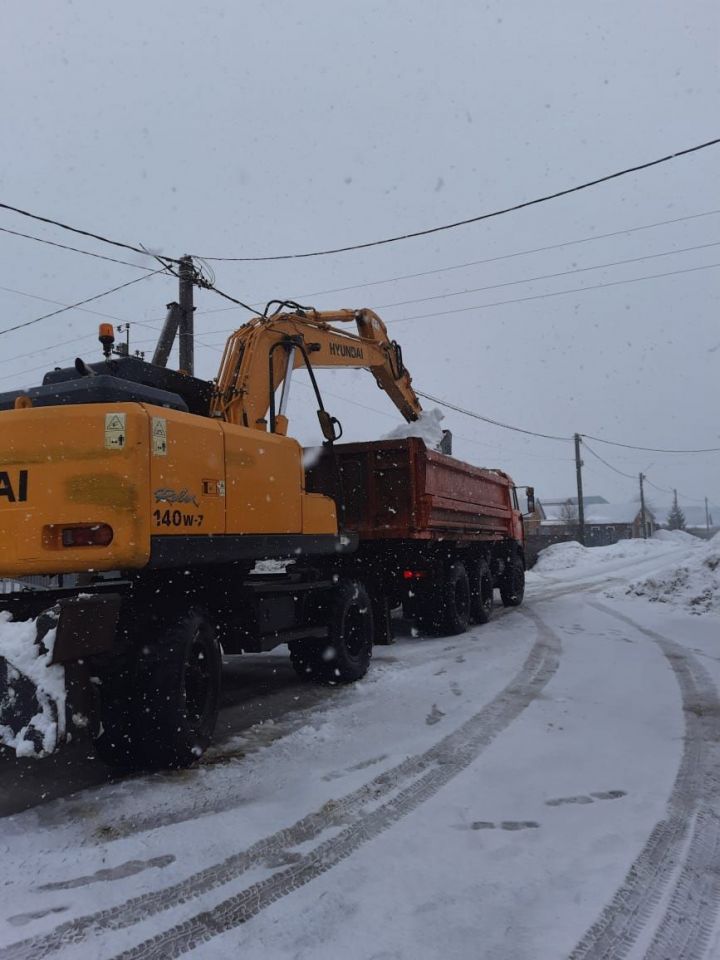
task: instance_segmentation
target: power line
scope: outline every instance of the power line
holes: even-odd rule
[[[2,382],[16,378],[20,380],[27,375],[38,370],[48,370],[48,362],[29,368],[27,368],[20,372],[15,371],[15,372],[0,377],[0,382]],[[64,359],[57,362],[56,367],[60,364],[68,364],[72,363],[72,358]]]
[[[31,368],[26,368],[20,372],[14,371],[13,373],[0,376],[0,382],[4,382],[8,380],[17,379],[39,370],[47,371],[51,361],[46,361]],[[81,340],[90,339],[91,335],[87,335],[83,337],[54,344],[50,347],[45,348],[41,351],[35,352],[43,352],[49,349],[56,349]],[[132,341],[134,346],[155,342],[155,338],[151,338]],[[54,363],[55,368],[65,364],[68,365],[72,364],[72,356]],[[28,354],[24,356],[29,356],[33,354]]]
[[[328,396],[335,398],[343,402],[363,409],[385,417],[397,422],[397,417],[391,413],[367,405],[351,399],[343,395],[335,393],[324,388],[323,387],[322,392],[323,397]],[[454,438],[468,443],[474,446],[496,448],[498,444],[485,442],[474,439],[455,433],[453,433]],[[553,458],[540,457],[523,451],[522,456],[525,458],[537,459],[542,460],[551,459],[555,462],[563,462],[565,458],[551,457]],[[312,391],[313,389],[310,385],[298,380],[297,382],[299,387]],[[572,458],[566,462],[575,462]]]
[[[419,396],[475,418],[489,423],[522,433],[550,439],[563,440],[570,442],[570,438],[556,437],[533,432],[503,424],[499,422],[440,400],[427,394],[416,391]],[[350,404],[380,415],[392,418],[392,414],[377,409],[350,399],[342,395],[323,389],[323,395],[331,396]],[[457,437],[475,445],[488,446],[492,445],[458,435]],[[203,342],[203,346],[216,352],[222,352],[217,346]],[[309,386],[299,381],[299,386],[311,389]]]
[[[259,312],[251,306],[238,299],[237,299],[222,291],[212,284],[208,282],[203,282],[199,284],[202,288],[207,289],[245,309],[255,316]]]
[[[667,493],[673,493],[672,489],[663,488],[651,481],[646,477],[645,480],[648,484],[656,490],[660,492]]]
[[[471,261],[411,274],[401,275],[384,279],[353,284],[342,287],[304,293],[300,294],[298,299],[303,300],[315,297],[338,293],[412,279],[416,279],[475,266],[488,264],[548,251],[560,249],[579,244],[621,236],[654,228],[702,218],[719,214],[720,210],[713,210],[700,213],[611,232],[513,252],[479,260]],[[198,315],[203,315],[233,310],[235,307],[223,307],[209,310],[198,311]],[[257,307],[262,304],[258,300]]]
[[[42,238],[27,234],[4,227],[0,227],[0,231],[15,236],[20,237],[62,249],[98,259],[132,267],[146,271],[152,271],[152,268],[146,266],[115,258],[110,257]]]
[[[569,437],[564,437],[532,431],[502,422],[476,413],[431,395],[418,391],[418,395],[447,408],[498,427],[531,436],[565,442],[571,442]],[[0,330],[0,334],[14,331],[23,328],[71,309],[78,309],[84,305],[157,274],[165,272],[167,268],[163,267],[149,273],[86,299],[70,305],[65,305],[53,312],[4,330]],[[630,449],[641,450],[645,452],[672,453],[703,453],[720,451],[720,448],[684,449],[669,449],[653,448],[628,444],[612,441],[586,434],[582,434],[583,437],[599,442]],[[215,290],[218,294],[237,303],[254,313],[252,309],[240,301],[218,290],[209,283],[205,283],[206,288]],[[625,477],[630,477],[607,462],[586,444],[587,448],[591,454],[617,473]],[[689,268],[691,269],[677,272],[691,272],[695,270],[704,268]],[[201,345],[214,349],[214,345],[204,343]],[[562,291],[559,293],[568,293],[574,291]],[[463,311],[449,311],[449,313],[461,312]],[[654,279],[650,277],[636,279]],[[600,286],[614,285],[616,284],[604,284]],[[21,294],[27,296],[35,296],[30,294]],[[632,280],[618,282],[633,282]],[[149,326],[147,323],[139,325]],[[658,276],[664,276],[669,274],[662,274]],[[21,291],[10,291],[19,293]],[[33,354],[20,355],[28,356]]]
[[[60,301],[16,289],[0,286],[1,291],[55,305],[65,307],[70,305]],[[89,309],[78,308],[79,312],[83,312],[91,315],[108,319],[121,323],[133,322],[137,323],[140,321],[128,321],[124,319],[108,313]],[[153,274],[158,275],[163,271],[152,271]]]
[[[720,213],[720,209],[702,213],[612,232],[514,252],[493,257],[449,266],[432,270],[375,281],[351,285],[344,287],[302,294],[301,299],[337,293],[411,279],[415,279],[474,266],[487,264],[537,253],[550,251],[597,240],[612,238],[657,227],[705,217]]]
[[[585,441],[582,446],[598,460],[611,470],[623,477],[636,481],[638,476],[628,474],[620,470],[605,460],[591,448],[589,446]]]
[[[645,477],[645,481],[652,487],[658,491],[669,494],[674,494],[675,490],[668,488],[662,488]],[[678,498],[682,500],[698,503],[704,503],[706,498],[695,498],[687,496],[680,491],[678,492]]]
[[[532,431],[502,422],[482,415],[439,398],[420,391],[416,391],[417,395],[440,405],[476,419],[486,422],[498,427],[541,438],[572,443],[572,438]],[[625,477],[635,480],[635,477],[625,473],[612,466],[593,450],[585,442],[587,438],[597,441],[647,452],[672,453],[685,453],[696,454],[716,451],[720,448],[713,448],[693,450],[665,450],[661,449],[635,446],[604,440],[584,433],[580,435],[584,442],[584,446],[599,460],[611,469]]]
[[[267,256],[243,257],[202,257],[207,260],[231,262],[255,262],[297,259],[324,256],[384,245],[418,237],[425,236],[479,222],[578,192],[618,178],[663,164],[675,159],[720,144],[720,137],[667,155],[660,158],[620,170],[589,181],[504,208],[447,224],[373,241],[309,252]]]
[[[422,298],[412,299],[380,305],[377,310],[443,299],[456,296],[521,284],[556,278],[601,269],[674,255],[708,248],[720,245],[720,240],[707,243],[668,251],[609,262],[549,274],[539,275],[519,280],[507,281],[490,285],[445,293]]]
[[[0,359],[0,363],[4,364],[31,357],[75,343],[91,339],[95,339],[96,333],[88,333],[76,338],[66,339],[61,342],[51,344],[22,354]],[[22,371],[22,376],[27,372],[31,372],[31,369]],[[11,376],[19,375],[15,371]],[[8,377],[1,379],[8,379]]]
[[[667,271],[652,275],[590,285],[545,293],[474,305],[466,307],[440,311],[407,317],[388,319],[386,324],[395,324],[429,318],[446,316],[505,305],[528,302],[577,293],[581,293],[627,284],[647,281],[720,267],[720,263],[716,263],[671,271]],[[206,334],[225,333],[235,329],[231,328],[222,328],[206,331]],[[530,281],[528,280],[512,281],[517,284]]]
[[[154,255],[143,248],[108,238],[102,235],[66,224],[59,221],[30,212],[0,201],[0,209],[4,209],[40,222],[55,226],[73,233],[91,238],[116,247],[126,249],[145,256],[152,256]],[[170,257],[163,258],[175,263],[179,263],[178,259]]]
[[[504,208],[443,225],[378,240],[336,248],[302,253],[256,257],[203,257],[200,259],[230,262],[253,262],[295,259],[322,256],[378,246],[445,231],[496,217],[578,192],[621,177],[644,170],[705,149],[720,143],[719,137],[700,144],[674,152],[665,156],[614,172],[589,181]],[[154,256],[148,250],[46,217],[0,201],[0,208],[43,223],[120,248],[129,250],[144,256]],[[179,263],[179,258],[163,257],[170,262]],[[80,254],[89,252],[77,250]]]
[[[693,449],[672,449],[654,448],[629,444],[605,439],[599,437],[586,434],[581,434],[583,439],[587,438],[597,442],[619,447],[646,452],[650,452],[672,454],[695,454],[715,452],[720,452],[720,447]]]
[[[488,423],[501,428],[510,430],[524,434],[541,438],[566,442],[572,442],[571,438],[537,432],[504,423],[494,419],[484,416],[431,395],[416,390],[417,395],[421,397],[465,415]]]
[[[90,302],[92,302],[139,282],[143,281],[158,273],[164,272],[164,268],[154,271],[117,286],[98,294],[73,304],[61,307],[61,308],[44,315],[11,327],[0,330],[0,335],[22,329],[29,326],[72,309],[76,309]]]
[[[0,360],[0,364],[5,364],[53,350],[68,344],[95,338],[96,333],[88,333],[76,338],[66,339],[59,343],[50,344],[32,351],[10,357],[4,357]],[[89,310],[79,307],[77,311],[109,319],[121,324],[130,324],[145,327],[154,331],[159,329],[158,325],[138,320],[128,321],[114,315],[93,310]],[[14,290],[0,286],[0,290],[19,294],[28,297],[55,304],[59,306],[68,306],[67,304],[36,295]],[[152,342],[152,340],[144,340],[143,343]]]
[[[716,263],[672,271],[668,271],[653,275],[614,281],[547,293],[530,295],[523,297],[453,309],[389,320],[386,323],[398,323],[441,316],[445,316],[509,304],[524,302],[607,288],[625,284],[641,282],[700,271],[720,267],[720,263]]]

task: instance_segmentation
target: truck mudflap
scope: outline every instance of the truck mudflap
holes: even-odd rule
[[[70,736],[73,711],[68,699],[65,664],[75,664],[90,656],[111,652],[116,644],[117,625],[122,599],[119,593],[78,594],[57,599],[54,604],[38,613],[37,607],[43,596],[15,596],[8,603],[9,609],[0,610],[0,745],[15,752],[16,756],[39,758],[53,754]],[[85,718],[77,716],[78,726],[84,726]],[[46,602],[52,603],[53,598],[46,596]],[[36,616],[27,616],[33,608]],[[15,621],[14,614],[24,617]]]
[[[54,607],[32,620],[13,622],[9,612],[0,612],[0,744],[14,751],[18,757],[43,757],[53,753],[66,737],[66,694],[64,666],[52,662],[60,610]]]

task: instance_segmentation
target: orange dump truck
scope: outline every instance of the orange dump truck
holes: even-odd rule
[[[513,479],[501,471],[478,468],[428,448],[420,438],[336,445],[307,470],[307,490],[327,493],[334,490],[342,506],[341,519],[344,531],[358,537],[359,545],[352,562],[363,564],[367,578],[377,585],[374,594],[394,606],[402,603],[406,614],[420,625],[453,634],[465,630],[470,622],[484,623],[491,614],[494,588],[498,586],[504,605],[517,605],[522,601],[524,589],[524,529]]]

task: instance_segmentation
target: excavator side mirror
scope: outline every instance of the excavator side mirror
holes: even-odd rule
[[[328,443],[332,443],[341,438],[343,432],[342,427],[339,421],[325,410],[323,409],[317,411],[317,414],[323,436]]]

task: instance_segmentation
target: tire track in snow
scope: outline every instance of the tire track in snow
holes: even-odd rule
[[[702,807],[695,820],[694,829],[687,856],[674,890],[667,910],[645,955],[645,960],[697,960],[706,956],[720,900],[720,875],[717,868],[720,857],[720,819],[714,810]]]
[[[704,957],[720,903],[720,876],[716,868],[720,851],[720,822],[718,806],[718,782],[720,778],[720,703],[715,685],[704,668],[685,647],[647,628],[603,604],[589,601],[590,605],[630,626],[656,643],[671,667],[680,689],[685,720],[684,750],[668,803],[666,818],[657,824],[611,901],[571,953],[570,960],[622,960],[628,953],[652,915],[668,885],[679,869],[673,892],[652,941],[644,955],[644,960],[700,960]],[[691,826],[693,831],[689,846],[687,842]]]
[[[134,815],[103,823],[106,835],[93,834],[73,845],[104,845],[141,833],[184,822],[193,821],[235,809],[243,804],[245,797],[234,788],[221,791],[195,800],[186,807],[174,807],[167,811],[154,811],[145,815]],[[343,708],[346,704],[341,695],[342,691],[336,690],[334,696],[328,700],[305,706],[275,721],[274,730],[278,732],[277,740],[289,735],[306,723],[306,715],[320,709],[326,712]],[[492,627],[500,624],[505,627],[504,618],[518,612],[515,608],[503,608],[495,611]],[[448,661],[447,651],[436,651],[416,667],[437,661]],[[475,632],[482,628],[477,627],[464,638],[468,643],[475,643],[484,636]],[[221,746],[212,763],[220,763],[227,759],[233,759],[233,752],[223,755]],[[249,755],[258,749],[252,742],[249,747],[244,748]],[[119,778],[119,782],[135,779],[131,776]],[[73,808],[69,807],[65,815],[73,816]],[[252,734],[252,728],[241,735],[247,737]],[[375,679],[371,676],[363,682],[372,683]],[[200,761],[200,767],[208,766],[207,762]],[[381,667],[386,670],[386,665],[380,662]],[[379,662],[375,661],[374,670]],[[82,806],[82,799],[78,805]]]
[[[476,714],[424,753],[411,757],[337,801],[331,801],[293,825],[252,845],[243,851],[172,886],[60,925],[47,934],[29,938],[0,950],[1,960],[39,960],[65,947],[78,944],[97,933],[125,928],[163,911],[196,898],[236,879],[243,873],[294,846],[316,839],[329,829],[345,826],[337,834],[323,841],[291,865],[246,888],[209,911],[205,911],[120,954],[116,960],[176,957],[251,918],[270,904],[330,869],[365,843],[377,836],[433,795],[471,763],[514,720],[529,706],[557,671],[562,642],[535,613],[523,614],[534,621],[539,634],[525,661],[510,683]]]

